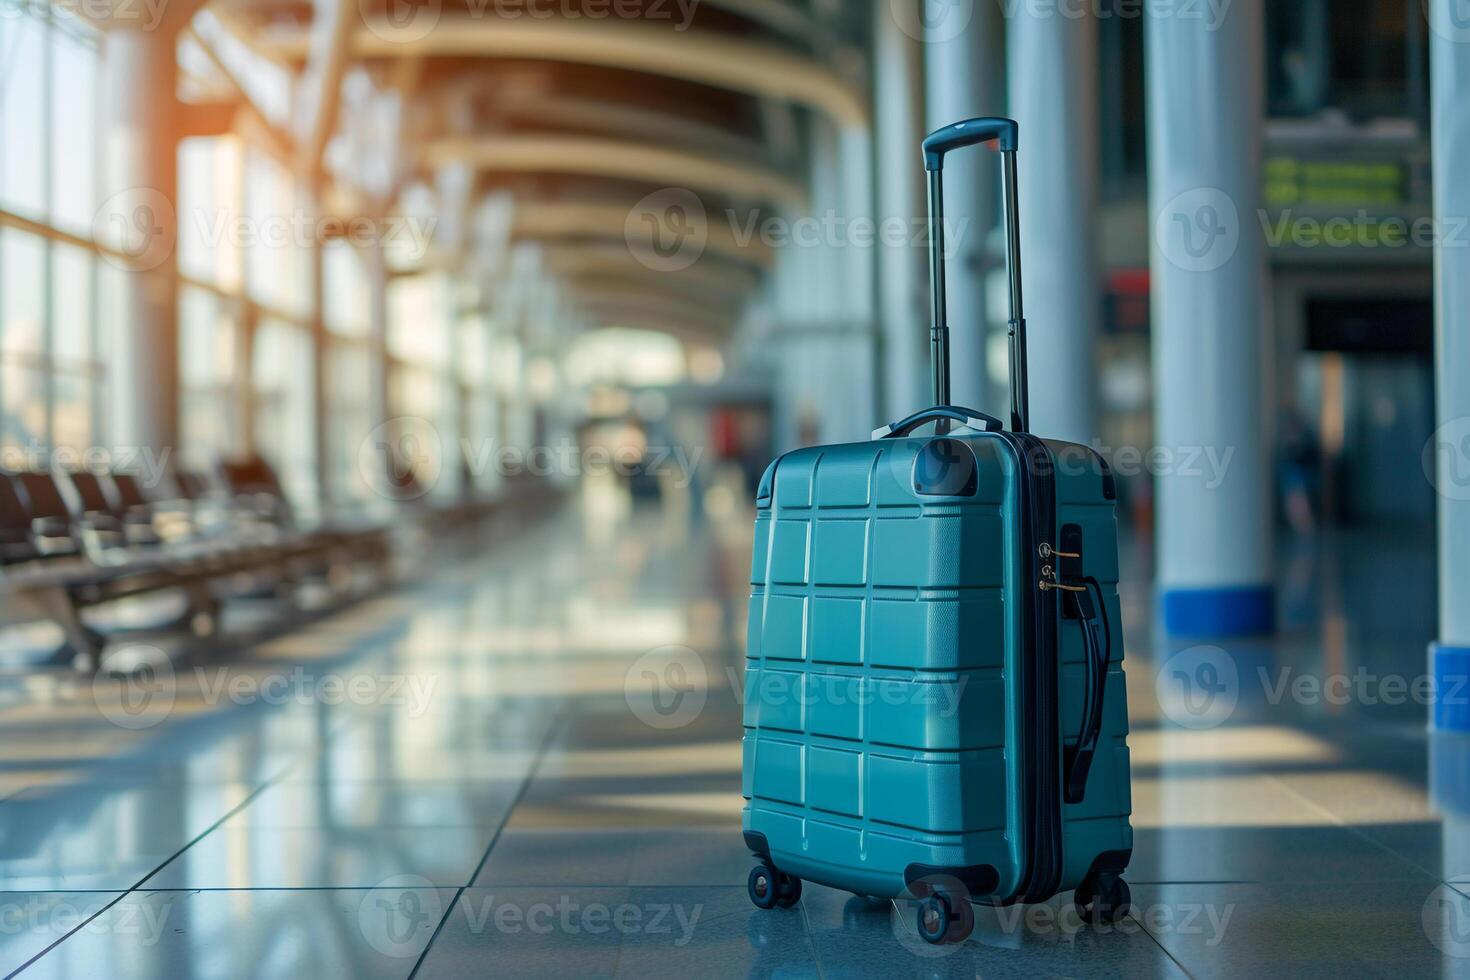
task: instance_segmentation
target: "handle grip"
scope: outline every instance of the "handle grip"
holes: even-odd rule
[[[873,431],[873,439],[900,438],[908,435],[926,423],[942,420],[949,420],[979,431],[998,431],[1003,428],[1001,421],[987,414],[970,409],[952,406],[937,406],[916,413],[902,420]]]
[[[944,156],[950,151],[978,143],[998,140],[1001,152],[1016,152],[1018,143],[1018,125],[1013,119],[994,117],[982,117],[950,124],[928,135],[922,143],[926,170],[937,171],[942,169]]]

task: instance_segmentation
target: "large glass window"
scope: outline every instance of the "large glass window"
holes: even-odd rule
[[[371,392],[373,383],[372,354],[367,344],[335,342],[327,348],[326,396],[328,419],[326,429],[327,478],[334,501],[345,503],[372,503],[376,501],[368,474],[364,474],[359,456],[363,444],[379,420],[373,418]]]
[[[238,420],[240,399],[237,387],[237,367],[240,337],[232,303],[203,288],[184,286],[179,295],[181,410],[181,455],[186,465],[199,469],[213,468],[221,455],[232,453],[237,447]]]
[[[0,0],[0,207],[39,219],[45,219],[48,163],[46,148],[48,91],[47,78],[49,15],[47,4],[31,4],[21,0]]]
[[[100,399],[106,383],[98,337],[96,252],[63,239],[6,226],[0,232],[0,436],[5,446],[25,449],[24,464],[36,463],[46,450],[60,445],[83,450],[102,442]],[[96,210],[96,131],[97,51],[94,31],[52,5],[21,0],[0,0],[0,209],[75,234],[89,232]]]
[[[244,166],[246,215],[242,225],[248,289],[251,298],[274,310],[297,314],[309,313],[309,276],[314,223],[307,213],[304,202],[299,200],[292,176],[272,159],[260,153],[247,152]]]
[[[254,337],[252,380],[255,442],[260,452],[277,470],[291,499],[299,504],[316,501],[318,495],[316,482],[312,419],[314,410],[312,392],[314,356],[311,339],[306,330],[283,320],[265,319],[259,323]]]
[[[51,32],[50,67],[51,88],[49,102],[51,124],[50,141],[50,221],[57,226],[83,235],[89,232],[98,207],[96,164],[96,137],[97,59],[95,45],[88,31],[59,13]]]
[[[241,282],[242,246],[248,230],[241,214],[241,173],[243,154],[238,140],[227,137],[186,139],[180,143],[178,157],[179,175],[177,248],[180,272],[187,277],[214,284],[225,290],[238,291]]]
[[[51,395],[51,440],[54,445],[81,448],[98,442],[97,422],[101,410],[97,401],[102,368],[98,347],[95,296],[97,258],[89,250],[57,242],[51,248],[51,310],[52,322],[49,373],[54,385]]]
[[[370,330],[371,320],[369,281],[362,257],[353,245],[341,239],[327,242],[323,247],[323,317],[328,330],[333,334],[346,337],[365,337]]]

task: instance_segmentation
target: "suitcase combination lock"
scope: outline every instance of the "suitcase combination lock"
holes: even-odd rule
[[[1048,542],[1042,542],[1037,549],[1040,558],[1047,563],[1042,566],[1039,588],[1044,591],[1053,590],[1076,593],[1087,592],[1086,586],[1063,580],[1080,578],[1081,565],[1080,528],[1070,524],[1064,530],[1063,545],[1072,550],[1059,550]],[[1063,573],[1059,576],[1056,568],[1051,562],[1053,558],[1062,560]]]

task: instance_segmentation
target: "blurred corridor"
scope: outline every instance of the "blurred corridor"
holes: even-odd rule
[[[0,976],[130,977],[751,976],[1470,976],[1470,119],[1469,0],[0,0]],[[972,938],[932,947],[915,934],[915,903],[757,880],[741,823],[763,722],[745,709],[766,662],[804,695],[828,680],[863,692],[971,682],[1012,701],[971,700],[951,745],[930,713],[885,742],[864,704],[821,731],[805,702],[773,710],[788,868],[837,839],[869,886],[983,842],[1062,896],[1028,907],[979,906]],[[995,454],[992,486],[890,471],[909,499],[878,499],[892,425],[942,400],[975,438],[1074,442],[1097,471],[1062,494]],[[1072,903],[1126,858],[1132,802],[1131,912],[1084,928]],[[992,823],[875,817],[897,785],[939,810],[984,804]],[[1102,746],[1109,812],[1050,769]],[[974,137],[937,181],[926,132]],[[761,474],[797,450],[811,466],[779,492]],[[787,578],[756,559],[785,526]],[[1116,577],[1127,682],[1113,674]],[[1005,770],[1006,791],[964,781],[984,766]],[[1062,854],[1066,821],[1098,848]],[[811,793],[818,757],[839,791]],[[945,335],[950,389],[930,367]],[[968,859],[937,872],[1001,872]],[[772,604],[777,654],[761,653]],[[1028,371],[1011,340],[1030,331]]]

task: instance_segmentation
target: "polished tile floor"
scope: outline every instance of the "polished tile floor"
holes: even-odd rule
[[[1030,910],[981,910],[975,935],[961,946],[928,949],[914,937],[907,912],[810,885],[797,909],[759,913],[747,903],[740,825],[738,668],[749,533],[741,520],[690,527],[679,515],[583,507],[485,545],[482,558],[439,564],[413,584],[216,663],[174,666],[147,647],[129,653],[143,666],[124,678],[17,672],[0,686],[0,971],[47,977],[872,976],[1470,976],[1470,741],[1427,737],[1413,689],[1433,626],[1431,542],[1401,534],[1292,546],[1283,561],[1283,634],[1277,641],[1224,647],[1152,643],[1145,588],[1127,589],[1135,814],[1134,916],[1106,930],[1081,929],[1059,902]]]

